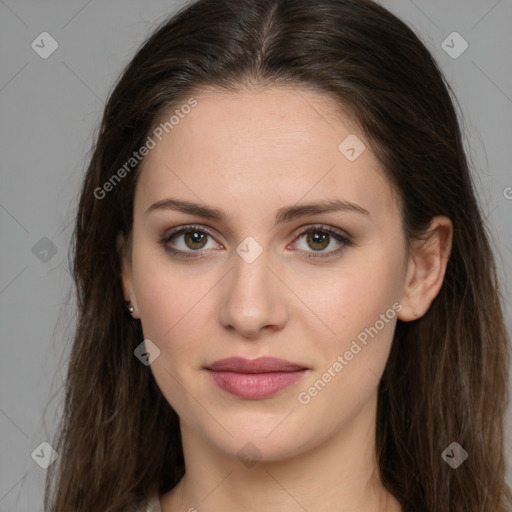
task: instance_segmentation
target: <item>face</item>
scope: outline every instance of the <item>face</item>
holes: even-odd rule
[[[258,93],[244,92],[233,94],[210,91],[195,96],[197,103],[147,155],[136,189],[130,259],[126,258],[122,278],[126,296],[131,298],[145,335],[161,351],[150,367],[165,398],[179,415],[183,433],[224,454],[234,455],[250,441],[267,461],[297,455],[336,437],[357,423],[364,424],[375,412],[377,390],[389,353],[403,295],[407,263],[401,220],[390,186],[363,134],[338,112],[328,98],[308,90],[274,88]],[[151,206],[169,199],[197,204],[205,210],[177,209],[169,202]],[[346,205],[337,209],[303,208],[313,203]],[[207,215],[208,209],[215,209],[216,216]]]

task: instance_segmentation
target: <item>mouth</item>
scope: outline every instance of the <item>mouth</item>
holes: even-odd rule
[[[214,362],[205,368],[216,385],[221,389],[235,396],[245,399],[263,399],[271,396],[301,379],[308,370],[305,366],[281,359],[269,357],[261,357],[253,360],[237,357],[233,357]]]

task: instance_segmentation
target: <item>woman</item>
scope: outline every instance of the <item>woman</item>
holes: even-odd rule
[[[503,416],[508,401],[507,376],[510,354],[492,251],[474,190],[449,89],[429,52],[410,29],[387,10],[368,0],[228,0],[198,0],[165,22],[142,46],[123,73],[107,103],[94,152],[83,183],[74,236],[74,275],[78,299],[78,319],[67,381],[66,405],[55,447],[60,457],[47,476],[47,511],[196,510],[341,511],[506,511],[512,502],[505,480]]]

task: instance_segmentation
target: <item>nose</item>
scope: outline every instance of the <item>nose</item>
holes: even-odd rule
[[[225,284],[223,288],[219,314],[221,323],[226,329],[234,331],[245,338],[254,340],[262,335],[283,329],[288,319],[287,292],[283,277],[279,278],[279,271],[274,268],[270,268],[268,252],[264,250],[262,254],[254,261],[249,263],[239,256],[235,255],[234,267],[225,278]]]

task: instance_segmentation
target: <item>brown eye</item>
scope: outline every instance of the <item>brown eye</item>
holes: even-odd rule
[[[329,257],[339,253],[347,247],[352,245],[351,239],[342,232],[328,226],[321,225],[310,227],[302,231],[298,236],[294,245],[297,245],[300,252],[305,254],[305,258],[316,258]],[[304,239],[303,247],[299,247],[301,239]],[[325,250],[331,245],[335,246],[330,250]]]
[[[326,248],[329,244],[330,239],[330,235],[324,232],[318,231],[311,231],[307,233],[307,242],[310,247],[314,250],[322,250]]]
[[[169,232],[160,240],[160,244],[164,247],[165,251],[174,256],[186,258],[196,258],[205,257],[206,249],[213,248],[218,248],[218,244],[216,243],[212,234],[199,226],[192,225],[174,229]],[[213,242],[212,247],[206,247],[210,239]]]
[[[195,250],[201,249],[205,246],[208,235],[197,230],[188,230],[181,233],[184,235],[184,241],[188,248]]]

